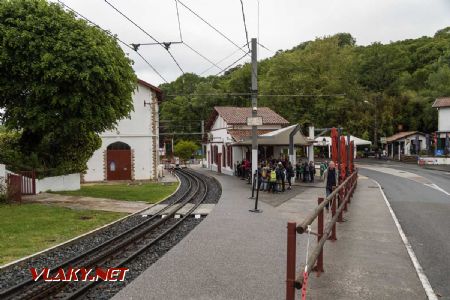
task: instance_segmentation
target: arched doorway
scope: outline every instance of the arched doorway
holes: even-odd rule
[[[107,180],[131,180],[131,149],[129,145],[125,143],[121,142],[117,142],[110,144],[107,148]]]

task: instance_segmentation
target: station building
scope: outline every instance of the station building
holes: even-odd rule
[[[251,144],[252,127],[247,124],[247,118],[252,117],[252,109],[249,107],[225,107],[215,106],[206,126],[208,136],[206,146],[206,167],[211,170],[229,175],[234,175],[237,163],[245,159],[251,162]],[[267,107],[258,107],[258,116],[262,117],[263,125],[258,127],[258,156],[260,160],[265,160],[275,158],[288,158],[289,134],[296,129],[297,125],[288,126],[289,122],[284,118],[269,108]],[[294,138],[294,142],[296,146],[304,146],[312,144],[300,131],[296,131]]]
[[[87,164],[88,169],[82,176],[82,182],[93,182],[111,180],[153,180],[157,178],[157,167],[159,163],[159,122],[158,115],[159,107],[158,103],[161,99],[162,94],[160,89],[142,80],[138,80],[138,86],[133,95],[133,101],[134,109],[127,118],[120,120],[114,130],[104,132],[100,135],[102,142],[101,147],[95,151],[93,155],[89,160]]]

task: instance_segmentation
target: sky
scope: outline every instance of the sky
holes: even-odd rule
[[[450,25],[450,0],[280,0],[243,0],[247,28],[249,39],[255,36],[266,49],[258,47],[258,59],[270,57],[278,50],[289,49],[305,41],[341,32],[348,32],[354,37],[359,45],[366,45],[376,42],[388,43],[394,41],[425,36],[433,36],[436,31]],[[201,53],[205,58],[201,57],[183,44],[171,44],[170,51],[184,72],[208,75],[215,75],[246,54],[239,48],[246,44],[246,40],[240,0],[182,0],[178,4],[182,41]],[[136,23],[159,42],[181,41],[175,0],[107,0]],[[103,28],[109,30],[127,43],[145,43],[154,42],[151,38],[109,6],[105,0],[60,0]],[[162,76],[164,80],[130,49],[122,47],[134,62],[134,69],[139,78],[155,85],[174,80],[183,73],[164,48],[158,45],[140,46],[139,51],[154,67]],[[198,18],[181,4],[184,4],[226,36],[228,40]],[[228,56],[231,56],[219,64],[220,70],[208,61],[217,62]],[[250,62],[250,56],[245,56],[239,63]]]

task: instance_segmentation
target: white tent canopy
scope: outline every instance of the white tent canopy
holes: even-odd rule
[[[327,136],[321,136],[316,138],[315,139],[315,146],[328,146],[331,145],[331,137]],[[350,138],[351,141],[354,141],[355,146],[366,145],[371,145],[372,143],[371,141],[365,140],[351,135]],[[323,140],[325,139],[325,145],[323,144]]]
[[[297,125],[293,125],[283,128],[264,134],[258,136],[258,145],[289,145],[289,137],[291,132],[295,129]],[[310,145],[312,141],[310,140],[299,131],[294,135],[294,145],[299,145],[303,146]],[[247,139],[233,144],[234,145],[252,145],[252,138]]]

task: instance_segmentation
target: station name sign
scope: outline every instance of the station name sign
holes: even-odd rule
[[[250,126],[262,126],[263,124],[263,120],[261,116],[256,116],[258,117],[247,117],[247,125]]]

